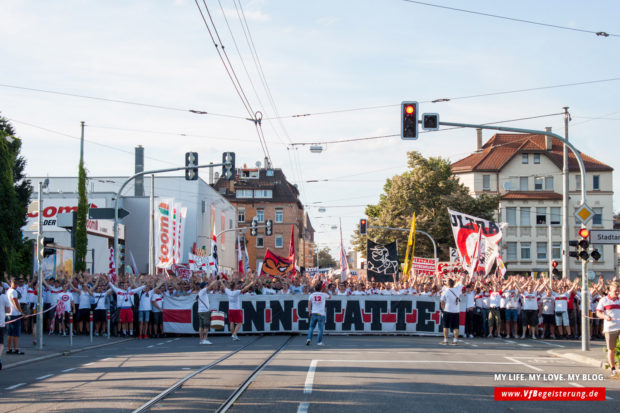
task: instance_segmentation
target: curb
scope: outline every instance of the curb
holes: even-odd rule
[[[79,348],[72,350],[64,350],[59,352],[55,352],[47,355],[31,359],[3,365],[3,369],[8,369],[40,361],[62,356],[66,356],[84,351],[90,350],[113,345],[133,340],[136,340],[133,338],[117,341],[95,345]]]
[[[566,353],[558,352],[554,350],[547,350],[547,354],[548,353],[554,356],[564,358],[584,364],[590,365],[590,366],[599,368],[603,368],[606,362],[605,360],[601,360],[586,356],[576,353]]]

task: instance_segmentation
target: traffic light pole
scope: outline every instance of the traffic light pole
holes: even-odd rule
[[[445,126],[449,126],[493,130],[528,134],[543,135],[555,138],[564,143],[574,154],[579,166],[581,179],[580,187],[581,193],[581,205],[585,205],[586,201],[586,184],[585,167],[581,156],[578,150],[566,139],[550,131],[545,131],[526,129],[508,127],[484,125],[470,124],[450,122],[441,122],[440,120],[439,124]],[[582,344],[582,351],[587,351],[590,349],[589,324],[588,317],[589,306],[586,306],[588,302],[588,281],[586,271],[586,263],[582,261],[582,291],[581,304]]]
[[[38,190],[38,222],[37,245],[38,278],[37,279],[37,313],[36,317],[37,341],[39,350],[43,350],[43,276],[42,265],[43,261],[41,258],[42,254],[39,250],[42,246],[42,240],[43,235],[42,230],[42,189],[43,185],[41,181],[39,181]],[[43,245],[43,251],[45,248]]]
[[[114,208],[114,222],[113,226],[114,242],[114,260],[116,268],[119,268],[119,258],[118,233],[118,216],[119,200],[124,187],[136,178],[144,175],[153,174],[151,175],[162,173],[184,170],[189,168],[184,166],[185,167],[180,167],[146,171],[141,172],[134,175],[127,179],[122,185],[116,194]],[[192,169],[209,168],[227,165],[229,163],[221,163],[217,164],[209,164],[194,166],[190,167]]]

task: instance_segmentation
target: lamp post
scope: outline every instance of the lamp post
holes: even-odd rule
[[[38,346],[39,350],[43,350],[43,272],[42,268],[43,260],[43,253],[38,249],[42,248],[42,242],[41,240],[43,236],[42,225],[42,189],[47,188],[50,180],[47,177],[43,182],[39,181],[38,188],[38,221],[37,244],[38,275],[37,284],[37,315],[36,324],[38,340]]]

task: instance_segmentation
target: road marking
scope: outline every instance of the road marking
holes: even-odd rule
[[[163,342],[155,344],[159,346],[160,345],[166,344],[165,343],[165,342]]]
[[[182,370],[190,370],[190,368],[188,367],[183,367]]]
[[[524,347],[532,347],[531,345],[522,343],[520,343],[517,345]]]
[[[540,340],[538,341],[547,345],[557,347],[564,348],[565,346],[558,344],[548,342],[543,340]]]
[[[311,394],[312,392],[313,383],[316,369],[319,360],[313,359],[310,364],[307,375],[304,388],[304,394]]]
[[[516,342],[511,340],[504,340],[505,343],[516,344]]]
[[[569,384],[575,386],[573,387],[578,387],[582,388],[585,387],[585,386],[578,383],[573,382],[569,382]],[[614,399],[608,396],[606,396],[606,399],[608,400],[612,400]]]
[[[36,378],[36,380],[43,380],[53,376],[53,374],[46,374],[48,375],[41,376]]]
[[[61,373],[66,373],[74,370],[77,368],[69,368],[61,371],[63,372]]]
[[[147,348],[153,348],[154,346],[155,345],[151,345],[147,346]]]
[[[542,372],[543,370],[536,367],[530,365],[515,358],[509,357],[503,357],[509,360],[511,360],[517,363],[525,366],[536,371],[540,371]]]
[[[174,340],[169,340],[167,341],[166,342],[166,343],[170,343]]]
[[[27,383],[21,383],[14,385],[6,388],[6,390],[12,390],[22,386],[26,384]]]
[[[298,413],[307,413],[309,406],[309,402],[301,402],[299,406],[297,412]]]
[[[89,366],[95,363],[93,362],[91,362],[84,365],[85,366]]]

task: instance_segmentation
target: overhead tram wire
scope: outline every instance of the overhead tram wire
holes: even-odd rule
[[[458,100],[469,99],[483,97],[496,96],[508,94],[520,93],[551,89],[578,86],[599,83],[604,83],[608,82],[619,81],[620,77],[577,82],[562,84],[545,86],[503,91],[485,93],[447,98],[441,98],[430,100],[419,101],[420,104],[425,103],[440,103]],[[298,118],[325,115],[367,110],[382,109],[401,106],[399,102],[398,104],[376,105],[372,106],[343,109],[327,111],[288,115],[279,116],[281,119],[294,118]],[[265,118],[265,120],[276,119],[273,117],[271,118]]]
[[[233,115],[217,113],[194,109],[185,109],[176,107],[152,104],[131,101],[119,99],[115,99],[99,97],[87,95],[64,92],[35,88],[14,85],[4,84],[0,84],[0,87],[50,94],[77,98],[93,100],[105,102],[116,103],[152,108],[165,110],[183,112],[188,112],[196,114],[201,114],[213,116],[240,119],[246,119],[245,117]]]
[[[252,122],[257,123],[256,114],[252,108],[250,103],[240,83],[232,65],[226,54],[226,61],[222,56],[219,45],[216,41],[214,36],[201,7],[198,0],[194,1],[200,13],[201,17],[221,61],[224,66],[226,72],[234,87],[237,94],[241,100],[243,105],[248,113]],[[221,44],[221,40],[212,19],[207,5],[205,0],[203,0],[204,7],[208,14],[210,20],[213,25],[213,29]],[[258,136],[261,147],[265,156],[269,159],[266,144],[260,134]],[[224,45],[222,43],[222,49],[225,53]],[[230,68],[226,63],[227,60],[230,64]]]
[[[432,7],[454,11],[483,16],[523,23],[557,29],[574,31],[591,34],[601,37],[620,37],[619,34],[608,33],[603,31],[597,31],[565,26],[539,22],[529,20],[498,15],[488,13],[469,10],[457,8],[441,5],[413,0],[402,0],[409,3],[410,3]]]

